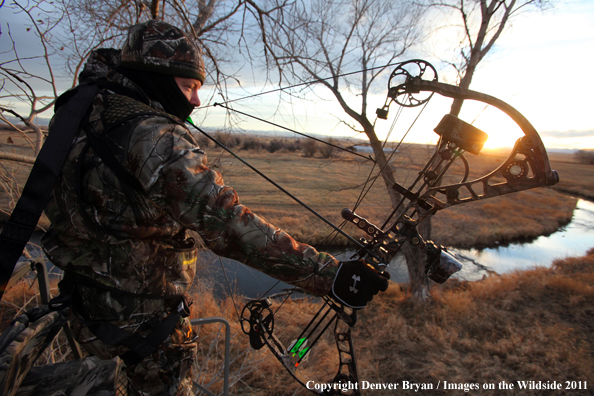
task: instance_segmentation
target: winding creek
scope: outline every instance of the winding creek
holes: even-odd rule
[[[594,248],[594,203],[579,198],[571,222],[557,231],[547,236],[541,236],[528,243],[514,243],[504,246],[479,250],[475,249],[466,250],[450,249],[463,263],[465,268],[461,271],[460,277],[469,280],[474,280],[481,277],[484,273],[484,268],[501,274],[515,270],[525,269],[536,266],[550,266],[554,260],[568,257],[585,255],[588,250]]]
[[[571,222],[557,231],[547,236],[541,236],[530,242],[514,243],[500,247],[481,249],[449,249],[463,264],[463,269],[453,276],[460,279],[471,280],[478,280],[490,272],[495,272],[501,274],[515,270],[520,270],[538,266],[550,266],[554,260],[574,256],[584,256],[586,252],[594,247],[594,203],[579,198]],[[209,252],[203,252],[203,258],[213,265],[206,266],[212,269],[215,282],[214,288],[217,294],[226,292],[225,277],[221,265],[225,266],[225,272],[234,289],[249,297],[257,297],[269,288],[276,284],[276,280],[231,260],[221,259]],[[391,264],[389,270],[392,275],[392,279],[397,282],[408,282],[408,276],[404,261],[395,265]],[[348,259],[352,252],[335,252],[329,251],[340,259]],[[275,285],[271,292],[278,292],[291,286],[282,283]]]
[[[550,266],[554,260],[574,256],[581,256],[594,247],[594,203],[579,198],[570,223],[559,230],[547,236],[541,236],[528,243],[513,243],[508,245],[484,249],[449,249],[463,264],[463,269],[453,276],[465,280],[478,280],[491,271],[501,274],[515,270],[527,269],[536,266]],[[292,287],[235,261],[218,257],[209,251],[201,251],[204,266],[196,276],[213,279],[213,290],[217,296],[227,295],[228,290],[226,277],[234,290],[249,297],[256,298],[271,288],[270,294]],[[408,275],[405,263],[401,262],[389,267],[393,282],[408,282]],[[353,252],[343,252],[329,251],[340,259],[347,261]],[[32,242],[36,244],[42,234],[35,232]]]

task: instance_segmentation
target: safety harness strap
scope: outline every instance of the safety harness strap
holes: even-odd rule
[[[85,326],[89,328],[94,335],[107,345],[124,345],[131,350],[119,356],[127,366],[133,365],[141,361],[148,356],[159,347],[174,330],[176,325],[181,317],[187,317],[189,314],[189,308],[185,299],[182,298],[176,310],[171,312],[166,319],[159,324],[151,333],[144,337],[124,330],[115,325],[108,322],[96,321],[90,321],[80,318]]]
[[[48,202],[55,183],[59,175],[70,150],[71,144],[77,133],[81,122],[91,104],[94,97],[98,94],[100,87],[96,85],[82,85],[73,90],[63,94],[69,97],[68,106],[59,107],[53,122],[52,131],[48,136],[37,158],[26,183],[21,196],[7,222],[0,233],[0,299],[1,299],[15,267],[40,218],[41,214]]]

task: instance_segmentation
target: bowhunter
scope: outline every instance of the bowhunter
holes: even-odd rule
[[[328,295],[349,306],[361,307],[388,284],[387,279],[361,262],[340,263],[333,257],[292,239],[288,234],[266,222],[239,203],[236,192],[224,184],[221,175],[207,167],[207,159],[184,122],[200,103],[198,92],[205,80],[205,70],[200,48],[179,29],[164,22],[152,20],[132,27],[122,50],[100,49],[91,54],[80,76],[80,86],[98,85],[102,87],[84,117],[46,210],[52,225],[41,241],[49,261],[66,272],[60,287],[61,294],[50,305],[59,308],[70,303],[72,325],[77,339],[88,352],[106,360],[119,355],[125,363],[129,394],[148,395],[188,395],[192,388],[191,370],[196,351],[195,334],[188,319],[189,304],[185,294],[194,279],[197,254],[195,238],[197,233],[207,247],[217,254],[240,261],[267,274],[318,295]],[[74,104],[68,91],[56,102],[57,113]],[[360,276],[357,295],[349,290],[354,275]]]

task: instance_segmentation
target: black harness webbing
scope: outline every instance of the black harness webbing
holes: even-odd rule
[[[97,287],[97,283],[91,279],[71,272],[66,272],[64,278],[59,282],[60,295],[52,299],[49,303],[50,310],[57,311],[70,307],[71,311],[83,325],[87,327],[97,338],[107,345],[114,346],[119,344],[131,349],[120,356],[126,365],[132,365],[138,363],[158,348],[174,330],[180,318],[189,317],[192,300],[185,295],[179,296],[179,302],[175,310],[172,310],[166,318],[153,328],[152,332],[145,336],[129,332],[109,322],[89,320],[81,316],[77,307],[81,298],[76,289],[76,285],[83,285],[91,287]],[[123,294],[128,294],[122,291],[102,286],[101,289]]]
[[[19,200],[8,221],[4,226],[0,235],[0,299],[1,299],[15,266],[32,234],[43,211],[49,200],[52,190],[70,150],[73,141],[79,129],[80,124],[92,101],[101,88],[97,85],[82,85],[67,93],[70,97],[68,106],[64,106],[57,111],[51,131],[38,155]]]
[[[91,332],[107,345],[123,345],[131,349],[119,357],[129,366],[138,363],[155,351],[166,339],[174,330],[180,318],[189,316],[189,306],[185,299],[182,298],[176,310],[170,312],[166,319],[161,322],[151,333],[144,337],[124,330],[108,322],[82,320],[83,324],[89,328]]]

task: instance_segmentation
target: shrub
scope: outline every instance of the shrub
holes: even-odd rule
[[[334,147],[331,145],[336,145],[336,141],[332,138],[330,138],[326,140],[327,144],[322,145],[320,149],[319,150],[323,158],[328,159],[332,158],[336,155],[338,150]]]
[[[290,153],[296,152],[301,150],[301,141],[299,140],[295,140],[290,143],[287,144],[285,148],[286,148],[287,151],[292,152]]]
[[[282,142],[278,140],[274,139],[268,144],[267,150],[271,153],[273,153],[282,149],[284,146]]]
[[[578,162],[584,164],[594,164],[594,150],[580,150],[575,153],[575,157],[577,161]]]
[[[318,142],[312,139],[308,139],[303,143],[303,147],[302,149],[306,157],[313,157],[318,150]]]
[[[262,148],[262,144],[260,140],[256,138],[252,137],[247,137],[243,140],[243,144],[241,148],[244,150],[251,150],[258,151]]]
[[[232,148],[237,146],[238,142],[240,143],[241,139],[237,136],[229,132],[218,131],[214,134],[214,138],[222,144],[228,148]]]
[[[208,148],[212,142],[208,137],[201,133],[194,135],[196,138],[196,140],[200,148]]]

